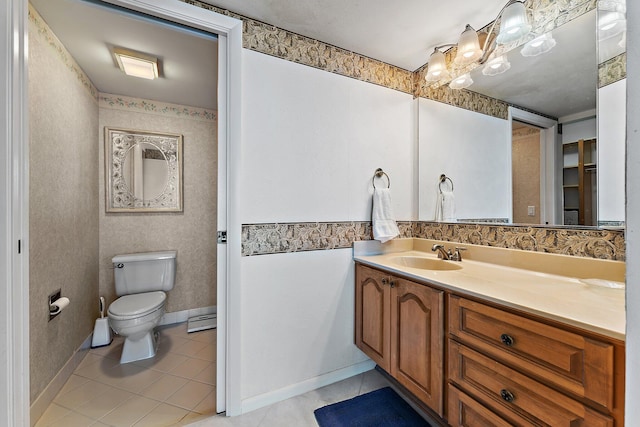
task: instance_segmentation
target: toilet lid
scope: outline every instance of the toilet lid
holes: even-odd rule
[[[166,294],[161,291],[155,291],[153,292],[149,292],[122,296],[112,303],[109,307],[108,312],[116,316],[140,316],[155,310],[161,306],[166,299]]]

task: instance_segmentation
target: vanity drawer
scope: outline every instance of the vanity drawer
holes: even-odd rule
[[[532,376],[544,383],[552,384],[577,396],[586,398],[610,410],[614,407],[614,345],[600,341],[463,298],[451,295],[449,299],[449,333],[457,339],[520,371]]]
[[[449,383],[448,390],[448,424],[454,427],[486,427],[488,426],[501,427],[526,426],[531,424],[526,420],[516,415],[514,419],[508,421],[493,412],[488,408],[454,386]]]
[[[485,402],[487,407],[501,418],[514,421],[521,420],[524,424],[514,423],[518,425],[550,426],[557,427],[613,427],[615,421],[611,417],[600,413],[569,397],[459,343],[449,339],[449,381],[480,401]]]

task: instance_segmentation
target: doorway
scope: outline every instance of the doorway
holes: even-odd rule
[[[3,152],[7,154],[2,180],[2,194],[7,203],[2,216],[8,238],[4,240],[2,249],[4,270],[9,284],[5,300],[11,302],[3,313],[3,338],[11,353],[2,356],[7,374],[0,377],[5,396],[13,396],[13,400],[5,400],[0,415],[7,425],[29,425],[28,347],[27,329],[29,313],[28,304],[29,229],[26,220],[29,211],[28,186],[27,102],[26,81],[27,0],[9,0],[6,4],[8,18],[2,40],[13,42],[2,44],[2,55],[8,60],[2,70],[2,79],[10,84],[11,92],[6,94],[7,104],[2,112],[2,128],[9,136],[2,145]],[[220,99],[220,124],[218,129],[220,152],[218,157],[226,163],[218,169],[225,177],[219,181],[224,190],[218,195],[228,202],[217,207],[225,211],[218,218],[218,222],[225,221],[223,229],[228,225],[230,229],[241,229],[233,215],[236,204],[234,193],[226,190],[235,187],[237,180],[232,168],[227,168],[226,161],[234,162],[238,158],[240,105],[239,86],[242,26],[240,21],[175,1],[139,1],[116,0],[108,2],[157,17],[218,34],[222,40],[219,55],[221,70]],[[227,412],[233,412],[233,401],[239,408],[239,392],[227,386],[225,378],[239,378],[239,367],[225,363],[226,353],[237,354],[239,337],[226,340],[227,328],[237,330],[237,312],[227,318],[227,301],[234,301],[234,291],[227,292],[226,282],[238,269],[239,261],[227,256],[226,249],[240,255],[240,241],[238,237],[229,239],[221,263],[232,268],[225,270],[224,285],[218,287],[218,314],[220,318],[218,326],[224,333],[218,335],[218,353],[222,353],[222,361],[218,357],[218,368],[223,370],[223,375],[218,375],[218,402],[230,396]],[[226,406],[218,404],[218,409]]]
[[[541,198],[540,180],[541,168],[541,133],[539,128],[513,120],[512,125],[512,186],[513,200],[512,207],[513,222],[517,224],[540,224]]]
[[[539,152],[537,155],[533,146],[528,148],[534,151],[526,155],[537,157],[529,162],[534,164],[539,158],[539,173],[530,172],[538,177],[539,185],[533,187],[539,187],[539,210],[533,202],[522,202],[520,218],[525,218],[528,223],[533,223],[531,219],[539,216],[537,224],[548,225],[562,224],[561,199],[561,194],[557,189],[557,184],[561,178],[561,170],[557,159],[560,158],[559,149],[557,142],[557,121],[543,116],[513,107],[509,107],[508,119],[510,123],[509,130],[509,139],[513,140],[514,130],[522,133],[525,138],[528,133],[536,133],[535,128],[539,133]],[[529,200],[536,201],[534,190],[528,189]],[[514,188],[516,184],[512,180],[512,199],[515,213],[515,201]],[[527,169],[535,169],[535,165],[528,165]],[[521,181],[526,181],[526,177],[521,177]],[[534,140],[536,135],[530,135]],[[512,218],[514,223],[519,222]]]

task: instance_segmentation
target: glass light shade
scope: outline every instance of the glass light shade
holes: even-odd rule
[[[452,89],[457,89],[455,90],[467,88],[473,84],[473,81],[469,73],[460,76],[452,80],[449,86]]]
[[[521,50],[521,54],[526,57],[531,57],[540,55],[549,51],[556,45],[556,41],[553,37],[551,32],[550,32],[537,37],[525,44],[525,45]]]
[[[482,51],[480,47],[477,33],[475,29],[467,24],[465,29],[461,35],[457,47],[457,54],[454,60],[456,65],[467,65],[479,59],[482,55]]]
[[[597,6],[598,10],[618,12],[622,13],[626,13],[626,2],[623,0],[598,0],[598,4]]]
[[[598,38],[600,41],[620,34],[626,30],[626,18],[625,14],[618,12],[614,12],[600,11],[598,19]]]
[[[449,78],[450,75],[446,67],[446,62],[445,55],[439,50],[435,49],[431,55],[428,62],[428,66],[427,73],[425,79],[429,82],[435,82],[440,80]]]
[[[531,26],[528,21],[526,9],[524,4],[518,1],[511,4],[505,8],[502,14],[499,33],[496,40],[497,44],[506,44],[517,40],[527,35],[531,31]]]
[[[489,59],[486,63],[482,71],[483,75],[494,76],[505,72],[510,69],[511,65],[508,61],[506,54],[498,56],[495,56],[492,54]]]

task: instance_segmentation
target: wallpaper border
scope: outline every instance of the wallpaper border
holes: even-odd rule
[[[624,52],[598,65],[598,89],[624,79],[626,78],[626,52]]]
[[[625,241],[624,230],[557,228],[521,225],[439,223],[419,221],[399,221],[400,237],[413,237],[505,248],[620,261],[625,261]],[[350,222],[315,222],[242,224],[242,257],[248,256],[350,248],[353,242],[372,239],[371,223],[366,221],[354,221]]]
[[[213,110],[163,102],[146,99],[103,93],[99,93],[99,107],[103,108],[121,110],[129,110],[158,115],[167,115],[175,117],[186,118],[201,121],[217,121],[217,111]]]
[[[98,91],[89,78],[62,43],[53,32],[35,8],[29,2],[28,7],[28,21],[33,24],[40,39],[56,52],[62,62],[77,78],[80,83],[95,100],[98,101]]]

